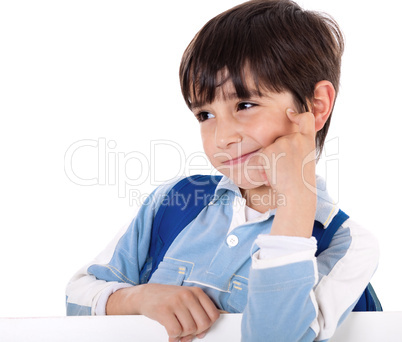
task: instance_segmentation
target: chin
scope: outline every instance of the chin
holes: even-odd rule
[[[240,188],[245,190],[254,189],[269,184],[264,173],[266,172],[256,169],[258,166],[254,165],[250,165],[250,169],[248,169],[243,165],[236,167],[230,167],[221,165],[217,166],[213,165],[217,170],[230,179]]]
[[[269,184],[259,172],[257,175],[250,175],[246,177],[244,174],[240,177],[233,177],[227,176],[241,189],[247,190],[254,189],[258,188],[262,186],[268,186]]]
[[[238,182],[234,183],[241,189],[246,190],[250,190],[254,189],[259,188],[262,186],[266,186],[269,185],[265,182],[258,182],[260,183],[254,182],[249,183],[251,182],[243,181],[245,182],[237,183]]]

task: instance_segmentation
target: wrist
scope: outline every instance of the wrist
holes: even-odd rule
[[[139,286],[134,286],[120,289],[110,295],[107,301],[106,306],[106,315],[136,315],[140,314],[140,310],[139,306],[141,302],[141,293],[143,289],[143,285],[137,285]]]
[[[133,285],[125,283],[111,282],[108,287],[105,288],[102,292],[97,301],[95,309],[95,315],[98,316],[102,316],[106,315],[106,306],[110,296],[117,291],[124,288],[130,287],[134,286]]]
[[[316,210],[316,196],[311,193],[306,196],[286,196],[286,204],[277,208],[273,224],[271,230],[270,235],[295,236],[310,238],[312,234]]]

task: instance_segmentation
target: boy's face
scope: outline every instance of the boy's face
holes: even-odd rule
[[[254,189],[266,184],[266,179],[263,175],[261,159],[264,155],[260,152],[278,138],[298,131],[298,127],[287,118],[286,108],[296,109],[292,95],[288,92],[277,93],[261,90],[262,96],[258,96],[257,92],[248,99],[238,99],[232,81],[228,81],[219,87],[214,101],[192,109],[200,123],[201,134],[204,150],[212,165],[220,172],[231,179],[242,189]],[[275,168],[275,161],[270,167]],[[278,161],[281,156],[275,156]]]

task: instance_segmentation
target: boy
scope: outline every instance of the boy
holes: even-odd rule
[[[304,11],[296,4],[288,0],[252,0],[227,11],[209,21],[194,38],[184,53],[180,68],[181,87],[185,101],[199,122],[205,152],[214,167],[224,175],[216,188],[214,198],[177,237],[149,281],[144,280],[140,272],[146,264],[153,220],[160,206],[174,184],[167,184],[155,190],[129,226],[97,259],[74,276],[67,288],[67,314],[143,314],[165,325],[170,341],[190,341],[196,337],[202,338],[219,316],[220,311],[243,312],[242,337],[243,341],[328,341],[339,324],[353,308],[375,271],[378,260],[378,247],[375,239],[350,219],[346,220],[338,230],[328,248],[316,258],[317,245],[311,231],[315,220],[327,227],[339,210],[324,190],[323,180],[315,175],[315,158],[322,150],[339,86],[340,69],[343,42],[340,30],[331,18],[312,12]]]

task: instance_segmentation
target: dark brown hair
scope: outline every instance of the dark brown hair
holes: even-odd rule
[[[180,66],[180,78],[182,93],[187,104],[191,108],[195,103],[200,104],[209,103],[214,100],[217,88],[228,80],[232,81],[239,98],[248,98],[251,94],[245,81],[245,68],[250,71],[258,91],[262,89],[276,92],[291,91],[299,111],[307,111],[309,102],[313,101],[315,84],[325,79],[332,83],[337,94],[339,89],[341,62],[344,45],[342,34],[336,22],[329,16],[321,13],[304,10],[294,2],[289,0],[251,0],[226,11],[212,19],[198,32],[185,51]],[[325,125],[317,134],[316,139],[318,155],[321,154],[330,122],[331,115]],[[227,71],[227,79],[221,80],[222,71]]]

